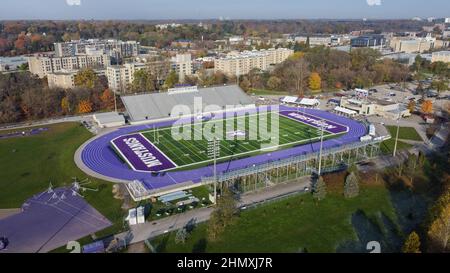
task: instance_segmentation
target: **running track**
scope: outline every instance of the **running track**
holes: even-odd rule
[[[166,127],[171,125],[174,121],[172,120],[151,124],[123,127],[90,140],[81,147],[75,156],[75,161],[80,168],[91,175],[116,182],[126,182],[136,180],[142,181],[149,190],[156,190],[191,181],[195,183],[200,182],[202,177],[213,175],[213,168],[208,166],[192,170],[169,172],[162,176],[153,176],[148,173],[133,171],[126,163],[122,162],[110,147],[111,140],[122,135],[150,129],[154,127]],[[317,152],[321,146],[319,142],[270,153],[223,163],[217,165],[218,174],[223,172],[241,169],[254,165],[263,164],[268,162],[308,153]],[[349,132],[339,137],[329,140],[323,141],[323,149],[329,149],[355,142],[359,142],[361,137],[367,134],[367,130],[365,126],[359,122],[324,111],[312,109],[301,109],[301,112],[305,111],[306,113],[339,123],[348,127]],[[284,106],[280,106],[279,111],[295,109]],[[242,111],[237,113],[245,113]]]

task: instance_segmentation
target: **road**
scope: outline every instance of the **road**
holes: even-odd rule
[[[131,225],[130,232],[126,232],[116,235],[115,237],[120,240],[127,240],[128,244],[132,244],[144,241],[144,240],[158,236],[168,232],[182,228],[190,221],[194,218],[196,223],[200,223],[208,220],[214,208],[209,207],[207,208],[202,208],[189,211],[186,212],[143,224],[132,226]],[[304,177],[299,181],[288,183],[279,184],[275,186],[258,191],[253,193],[242,195],[238,203],[238,207],[247,206],[258,203],[289,194],[303,191],[305,187],[310,187],[310,181],[309,177]]]
[[[85,121],[90,124],[94,124],[93,117],[95,113],[91,113],[86,115],[73,116],[57,118],[41,120],[37,121],[20,123],[3,125],[0,127],[0,131],[5,130],[15,130],[20,129],[37,126],[42,126],[60,123],[65,122],[80,122]]]

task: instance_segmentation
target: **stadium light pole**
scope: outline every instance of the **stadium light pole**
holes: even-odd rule
[[[319,158],[318,175],[320,178],[321,172],[321,167],[322,155],[323,143],[324,127],[324,121],[322,118],[321,122],[322,120],[321,127],[321,138],[320,143]]]
[[[399,112],[397,120],[397,128],[395,142],[394,144],[393,157],[397,156],[396,155],[398,140],[399,133],[400,121],[401,115],[400,117],[400,112]]]
[[[217,162],[217,139],[215,136],[213,141],[214,159],[214,171],[213,169],[214,175],[214,203],[217,204],[217,168],[216,170]]]
[[[114,102],[114,106],[116,114],[117,112],[117,102],[116,97],[116,93],[113,89]]]

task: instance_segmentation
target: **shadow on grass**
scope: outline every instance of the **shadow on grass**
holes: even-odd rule
[[[396,252],[400,248],[402,240],[398,233],[397,227],[395,223],[391,221],[388,217],[381,213],[374,219],[369,218],[364,212],[359,210],[352,215],[351,222],[356,234],[357,238],[356,240],[347,241],[342,243],[336,248],[336,252],[341,253],[366,253],[371,252],[367,248],[369,242],[375,241],[380,243],[381,251],[385,253]]]
[[[205,238],[201,238],[195,243],[192,249],[192,253],[205,253],[206,251],[207,244],[207,240]]]

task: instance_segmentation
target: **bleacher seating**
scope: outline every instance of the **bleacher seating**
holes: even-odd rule
[[[222,109],[228,105],[248,105],[252,104],[252,100],[236,85],[197,89],[197,91],[178,93],[159,93],[143,94],[128,96],[124,96],[121,98],[131,119],[132,122],[140,122],[148,120],[154,120],[158,119],[169,118],[173,108],[178,105],[187,105],[193,112],[194,108],[194,97],[201,97],[203,106],[208,105],[217,105]]]

